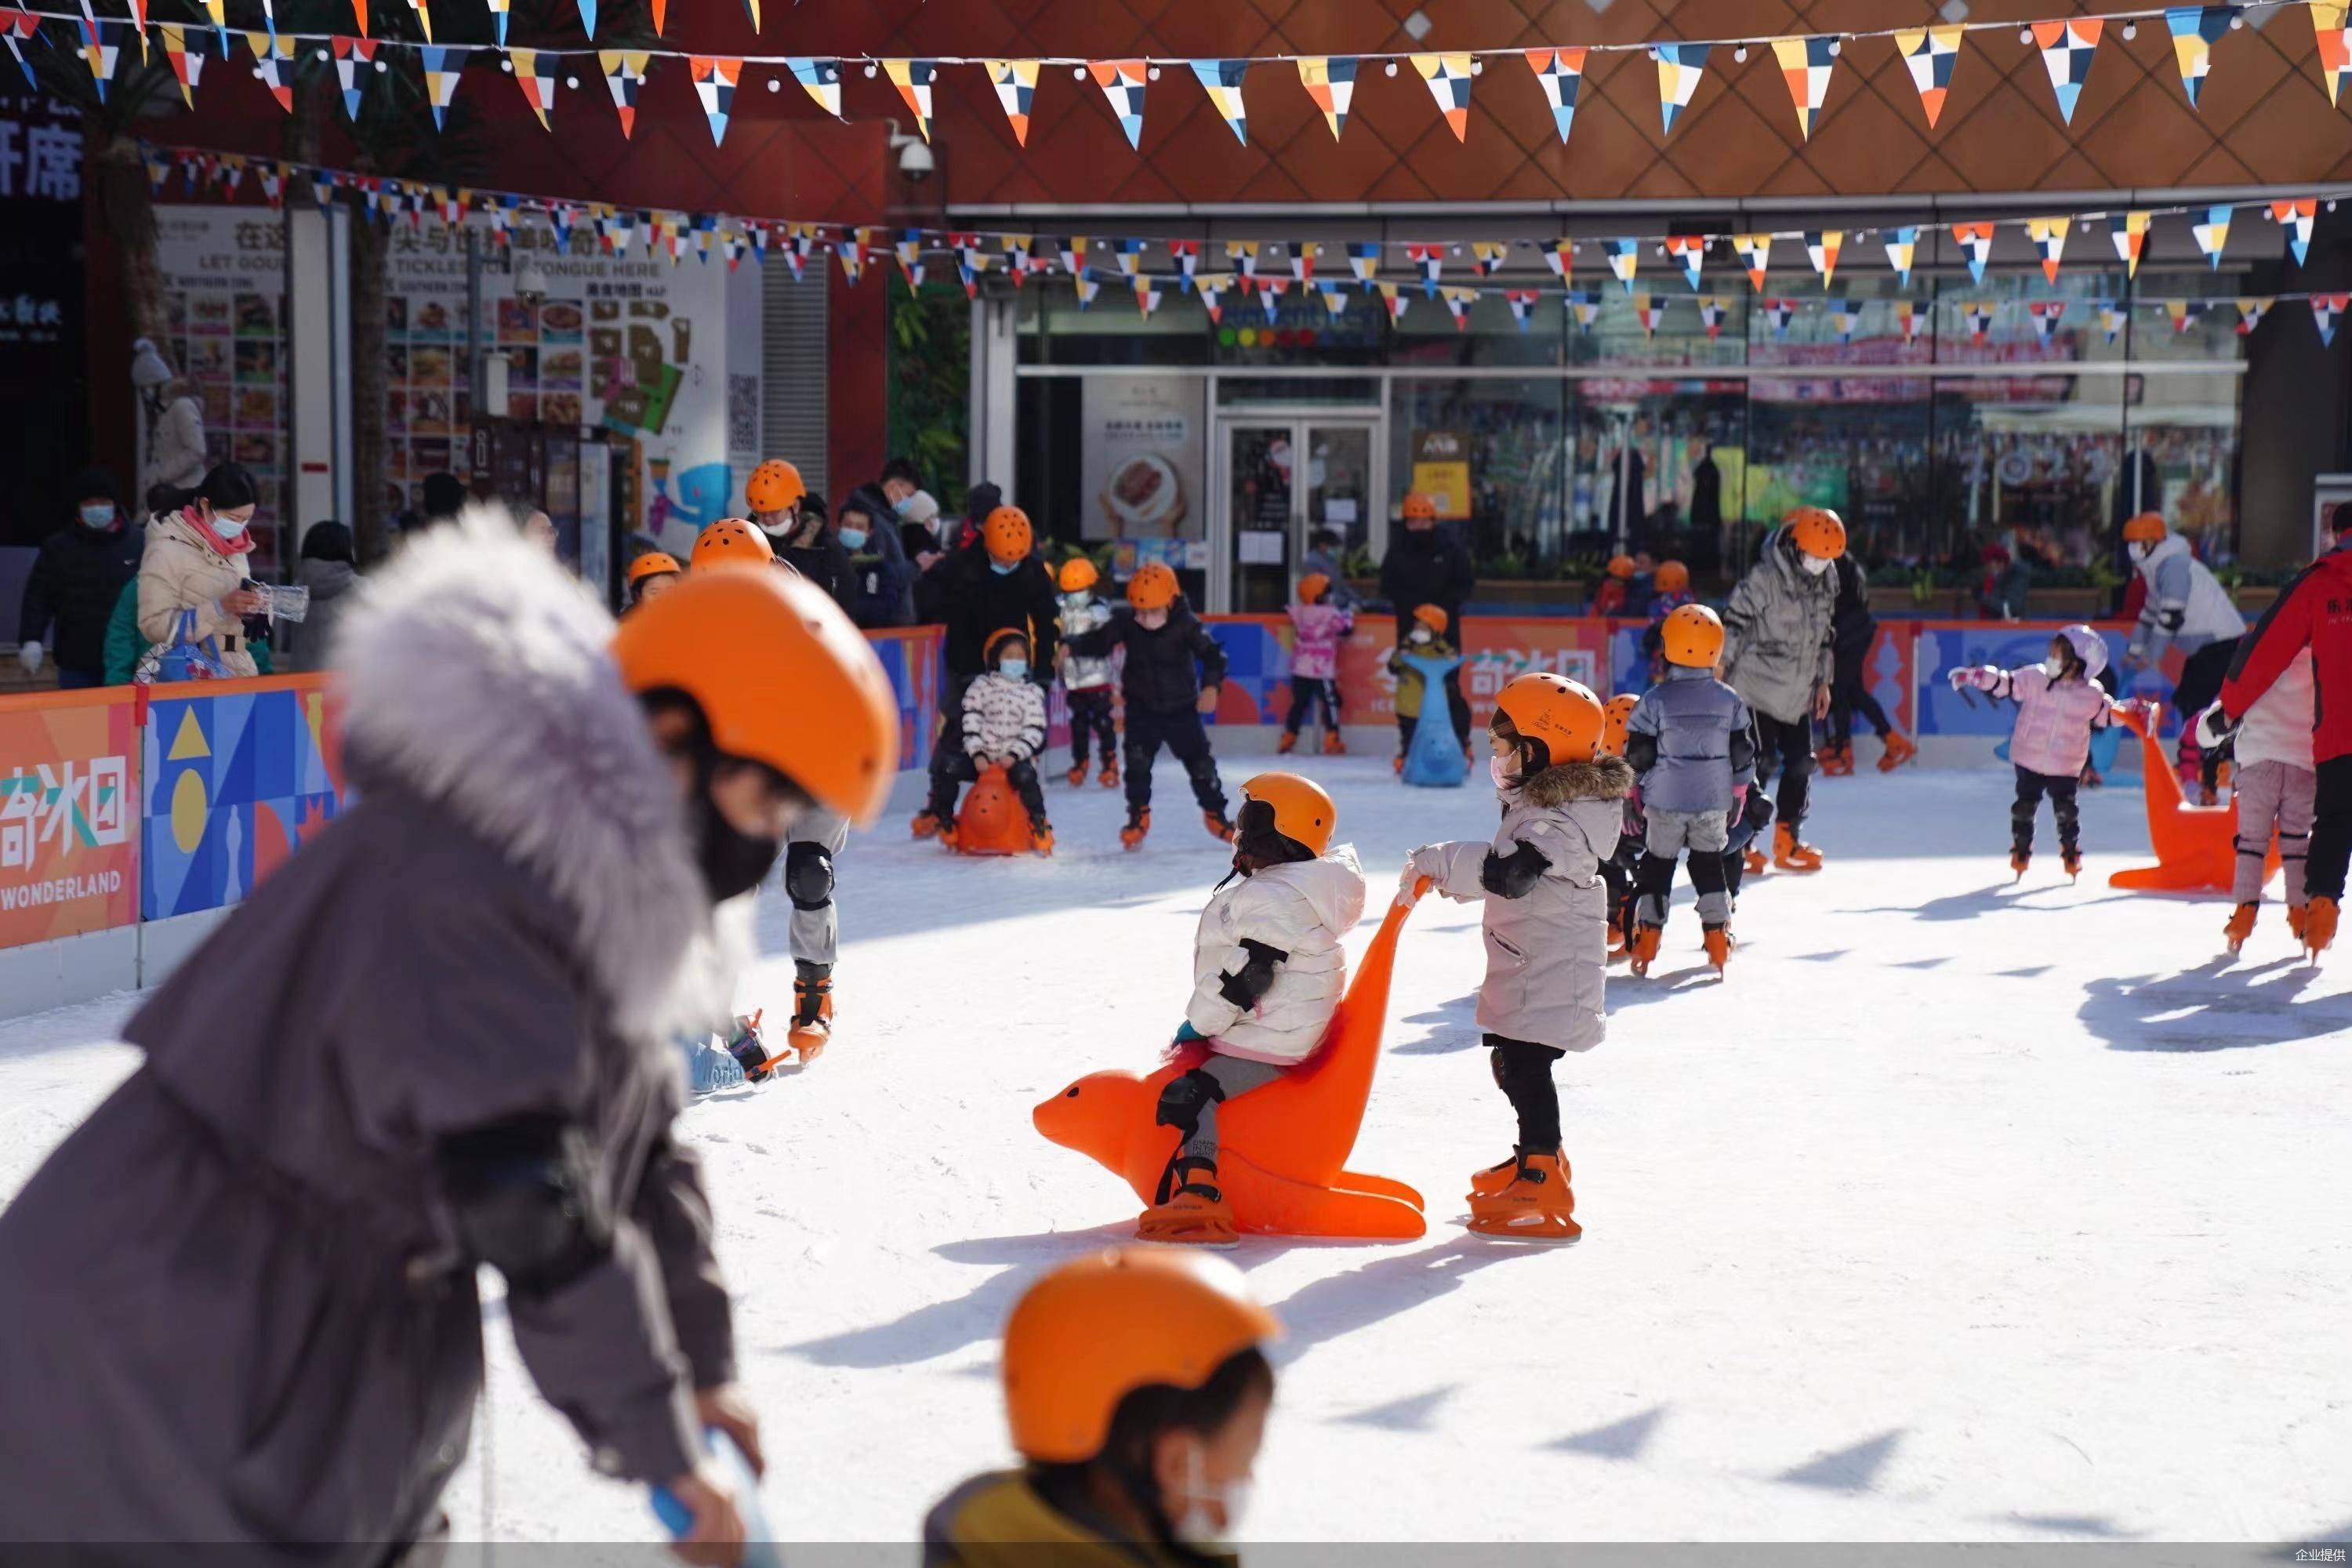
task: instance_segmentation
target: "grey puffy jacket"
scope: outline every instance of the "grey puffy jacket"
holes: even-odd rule
[[[1424,847],[1412,857],[1414,868],[1433,879],[1436,890],[1457,901],[1486,900],[1484,926],[1487,967],[1475,1018],[1482,1031],[1572,1052],[1589,1049],[1605,1037],[1604,986],[1608,894],[1599,864],[1614,854],[1623,819],[1622,800],[1633,785],[1632,770],[1622,759],[1603,756],[1594,762],[1555,765],[1516,790],[1502,791],[1503,818],[1493,843],[1472,840]],[[1539,875],[1516,897],[1507,872],[1489,882],[1489,855],[1508,861],[1530,846],[1545,861]]]
[[[1738,693],[1705,668],[1670,668],[1664,681],[1643,695],[1628,721],[1627,759],[1638,776],[1645,809],[1685,813],[1728,812],[1734,805],[1733,789],[1754,782],[1754,746],[1749,710]]]
[[[1811,575],[1804,571],[1785,529],[1776,530],[1766,543],[1761,561],[1736,585],[1723,616],[1727,634],[1720,665],[1724,679],[1754,710],[1785,724],[1808,720],[1817,693],[1834,679],[1831,634],[1837,584],[1834,570]]]

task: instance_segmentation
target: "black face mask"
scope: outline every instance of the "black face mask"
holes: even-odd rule
[[[709,793],[707,777],[696,791],[694,805],[698,866],[714,903],[723,903],[758,887],[782,853],[781,840],[744,834],[731,825],[715,805]]]

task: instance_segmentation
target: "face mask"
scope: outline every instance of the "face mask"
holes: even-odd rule
[[[894,512],[902,517],[906,516],[913,503],[914,497],[910,494],[893,502]]]
[[[1499,756],[1490,757],[1490,776],[1497,791],[1508,791],[1516,786],[1517,781],[1510,773],[1506,760]]]
[[[2048,678],[2053,681],[2063,678],[2067,668],[2066,661],[2059,656],[2053,655],[2045,658],[2041,667]]]
[[[104,529],[110,527],[115,520],[116,509],[111,502],[81,506],[79,510],[79,519],[85,525],[93,529]]]
[[[1063,595],[1065,603],[1074,609],[1083,609],[1090,601],[1091,595],[1088,590],[1077,590]]]
[[[863,529],[843,528],[838,531],[838,536],[845,548],[854,551],[862,548],[868,539],[868,532]]]
[[[1801,556],[1803,570],[1810,575],[1818,576],[1828,571],[1832,563],[1829,559],[1809,555]]]
[[[991,571],[997,575],[1008,575],[1017,569],[1019,563],[1001,563],[991,560]]]
[[[233,542],[243,534],[249,526],[249,520],[239,520],[215,515],[211,521],[212,530],[223,540]]]
[[[1214,1552],[1234,1539],[1251,1498],[1253,1483],[1245,1478],[1228,1482],[1221,1489],[1212,1489],[1205,1481],[1204,1469],[1196,1449],[1189,1463],[1186,1493],[1180,1506],[1170,1510],[1170,1533],[1177,1540],[1200,1551]],[[1208,1507],[1212,1502],[1222,1505],[1223,1522],[1221,1527]]]
[[[1002,661],[999,666],[999,672],[1008,679],[1017,680],[1026,678],[1029,667],[1026,659],[1008,658]]]
[[[1409,636],[1408,641],[1417,644],[1425,644],[1431,641],[1433,634],[1425,627],[1420,627],[1412,632]]]
[[[781,840],[743,834],[727,820],[705,788],[697,789],[694,808],[697,820],[698,864],[714,903],[722,903],[752,890],[759,885],[782,851]]]
[[[2134,542],[2129,547],[2132,557],[2136,562],[2143,562],[2149,558],[2156,547],[2151,542]]]

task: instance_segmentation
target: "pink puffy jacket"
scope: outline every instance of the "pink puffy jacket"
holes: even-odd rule
[[[1296,644],[1290,662],[1294,676],[1328,679],[1335,678],[1339,646],[1352,628],[1353,617],[1349,611],[1328,605],[1295,603],[1288,608],[1296,631]]]
[[[2011,761],[2019,767],[2044,775],[2070,777],[2079,774],[2087,762],[2092,731],[2116,722],[2117,710],[2098,684],[2078,677],[2053,682],[2042,668],[2032,666],[2009,671],[1982,668],[1960,672],[1969,683],[1999,698],[2011,698],[2020,705],[2011,741]]]

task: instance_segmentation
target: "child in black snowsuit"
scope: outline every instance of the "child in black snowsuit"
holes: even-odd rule
[[[1201,714],[1213,710],[1228,666],[1222,647],[1181,602],[1174,570],[1156,561],[1140,566],[1128,584],[1128,605],[1115,612],[1108,626],[1066,638],[1066,647],[1074,657],[1103,657],[1122,647],[1126,655],[1121,684],[1126,722],[1124,751],[1129,822],[1119,834],[1122,844],[1131,849],[1139,845],[1149,831],[1152,766],[1163,744],[1184,765],[1207,829],[1221,841],[1232,842],[1234,830],[1226,815],[1227,802]]]

